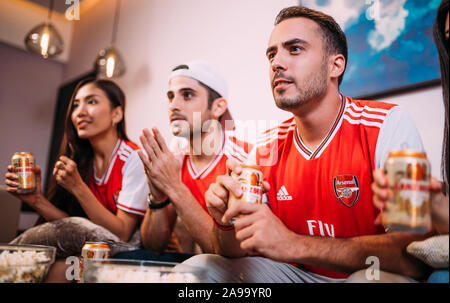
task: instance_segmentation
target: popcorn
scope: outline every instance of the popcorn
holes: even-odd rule
[[[96,268],[95,273],[92,273],[96,282],[107,283],[200,283],[199,279],[194,274],[190,273],[171,271],[167,267],[159,268],[134,268],[130,266],[123,266],[117,265],[115,266],[100,266]]]
[[[42,282],[43,279],[47,271],[48,264],[44,263],[50,261],[50,258],[44,252],[28,251],[16,251],[12,252],[4,250],[0,255],[0,283],[33,283]]]

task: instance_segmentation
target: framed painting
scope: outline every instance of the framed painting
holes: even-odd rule
[[[345,94],[356,98],[371,99],[382,97],[414,89],[440,84],[440,69],[438,55],[434,42],[432,29],[438,6],[442,0],[301,0],[299,4],[328,14],[336,20],[346,34],[349,50],[347,67],[341,87],[341,91]]]

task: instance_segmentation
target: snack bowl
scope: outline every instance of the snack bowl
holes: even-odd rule
[[[89,259],[84,266],[83,271],[83,277],[84,283],[200,283],[204,281],[206,273],[206,269],[178,263],[141,260],[115,259]]]
[[[56,254],[56,248],[51,246],[33,245],[22,245],[0,244],[0,283],[39,283],[44,281],[51,265],[54,263]]]

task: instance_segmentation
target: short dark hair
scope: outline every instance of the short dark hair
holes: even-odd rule
[[[196,79],[194,79],[198,81],[200,85],[206,89],[208,94],[208,109],[211,109],[213,102],[217,99],[223,97],[213,89],[206,85],[200,81]],[[189,69],[189,67],[190,66],[182,64],[184,65],[179,65],[172,70],[172,72],[181,69]]]
[[[275,25],[287,19],[299,17],[303,17],[314,21],[319,25],[323,39],[324,48],[327,54],[342,54],[345,58],[345,64],[344,71],[338,79],[338,83],[341,85],[347,64],[348,56],[348,49],[346,36],[340,27],[332,17],[321,12],[300,6],[294,6],[285,8],[280,11],[275,20]]]

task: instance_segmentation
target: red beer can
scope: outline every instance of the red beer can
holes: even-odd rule
[[[92,259],[106,259],[110,258],[110,249],[109,245],[105,242],[93,242],[89,241],[87,242],[86,242],[82,249],[81,255],[80,270],[80,281],[83,282],[83,268],[87,261],[87,260]]]
[[[34,170],[35,166],[35,158],[33,154],[29,152],[18,152],[13,154],[11,161],[11,164],[14,168],[14,172],[18,175],[18,183],[19,185],[17,191],[18,194],[26,194],[34,192],[36,188],[36,179]]]
[[[430,164],[425,153],[409,150],[391,151],[385,164],[385,173],[389,182],[389,186],[393,194],[388,201],[385,209],[382,213],[382,222],[388,231],[406,231],[418,233],[425,233],[431,229],[430,200],[430,179],[431,173]]]
[[[243,202],[247,202],[261,204],[262,200],[263,189],[262,187],[263,175],[259,166],[255,165],[246,165],[242,164],[242,174],[238,175],[234,173],[231,173],[231,177],[240,183],[243,194],[240,198],[236,198],[231,192],[230,194],[228,204],[229,207],[235,203]],[[231,219],[229,223],[233,224],[236,218],[244,217],[243,215],[239,215],[236,217]]]

